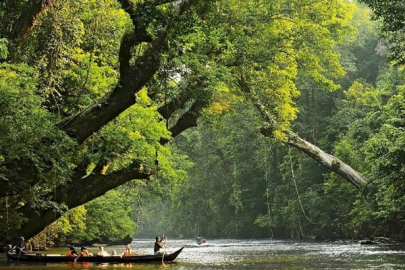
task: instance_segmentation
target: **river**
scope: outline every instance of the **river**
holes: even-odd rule
[[[47,264],[7,262],[4,254],[0,254],[0,269],[58,270],[67,269],[112,269],[116,270],[129,269],[149,270],[154,269],[187,270],[229,269],[233,270],[292,269],[405,269],[405,245],[362,245],[352,242],[320,242],[298,241],[266,240],[246,240],[222,239],[208,240],[206,244],[199,246],[192,239],[184,240],[168,240],[166,252],[172,252],[182,246],[186,247],[175,262],[163,264],[159,263],[153,264],[78,264],[74,265],[63,263],[52,263]],[[139,240],[132,243],[132,249],[141,254],[152,254],[153,240]],[[107,251],[121,251],[122,247],[114,246],[106,247]],[[65,253],[67,249],[61,250],[51,250],[50,253]],[[90,252],[96,253],[97,247],[89,248]]]

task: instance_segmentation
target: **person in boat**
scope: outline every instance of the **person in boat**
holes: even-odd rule
[[[97,255],[100,256],[109,256],[109,253],[106,251],[105,251],[103,246],[100,246],[98,250],[98,251]]]
[[[200,245],[202,242],[201,243],[202,239],[202,238],[199,234],[196,239],[197,244]]]
[[[80,257],[86,257],[93,256],[93,254],[89,253],[87,249],[87,247],[81,247],[81,251],[79,255],[76,257],[74,261],[76,262]]]
[[[18,254],[24,254],[27,252],[23,249],[25,249],[25,244],[24,240],[25,241],[24,237],[21,236],[18,241],[17,245],[16,245],[11,249],[13,250]]]
[[[124,249],[122,256],[130,256],[132,252],[130,244],[129,244],[125,246]]]
[[[161,237],[156,237],[155,239],[154,248],[154,252],[155,256],[157,254],[161,254],[164,253],[160,250],[165,246],[165,242],[164,244],[160,244],[162,243],[164,239],[164,234],[161,239]],[[167,241],[167,238],[166,239]]]
[[[124,251],[121,255],[121,257],[126,256],[137,255],[137,253],[132,251],[131,249],[131,245],[129,244],[125,246]]]
[[[206,239],[203,237],[202,236],[201,243],[202,244],[206,243]]]
[[[67,256],[72,257],[77,257],[78,255],[78,254],[74,247],[72,245],[71,247],[70,245],[69,250],[67,254]]]

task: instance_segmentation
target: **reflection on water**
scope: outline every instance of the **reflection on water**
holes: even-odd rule
[[[144,270],[151,269],[187,270],[226,269],[244,270],[263,269],[392,269],[405,269],[405,246],[397,245],[361,245],[354,243],[335,242],[331,243],[270,240],[234,240],[224,239],[208,240],[206,244],[198,246],[193,239],[183,240],[168,240],[167,254],[174,251],[182,246],[186,247],[174,263],[136,264],[98,264],[82,263],[72,264],[62,263],[44,264],[10,263],[6,262],[5,255],[0,255],[0,269],[28,269],[32,270],[43,269],[49,270],[72,269],[140,269]],[[152,254],[154,239],[133,241],[132,249],[141,254]],[[110,252],[114,250],[121,252],[122,247],[114,246],[105,248]],[[67,250],[52,250],[51,253],[65,253]],[[96,253],[96,247],[89,251]]]

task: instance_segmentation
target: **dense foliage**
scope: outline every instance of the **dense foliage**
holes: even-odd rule
[[[353,189],[350,184],[341,181],[337,175],[329,173],[313,161],[291,148],[287,148],[276,141],[263,138],[257,131],[261,120],[252,121],[254,113],[251,107],[238,103],[233,112],[224,117],[212,119],[206,125],[177,137],[175,143],[177,150],[188,155],[195,165],[188,171],[188,178],[179,188],[182,192],[166,204],[175,214],[165,218],[171,222],[167,229],[174,234],[190,237],[200,234],[210,237],[280,237],[332,239],[347,238],[357,239],[380,236],[404,239],[403,230],[405,223],[402,209],[404,209],[403,158],[401,110],[404,75],[402,69],[390,68],[385,59],[386,49],[379,39],[378,24],[370,20],[371,11],[363,6],[356,6],[350,24],[356,29],[336,49],[340,54],[340,60],[347,75],[336,80],[342,87],[333,93],[318,91],[319,86],[301,75],[296,85],[301,95],[297,98],[298,118],[293,123],[293,128],[308,140],[335,154],[365,174],[371,183],[360,193]],[[148,232],[147,228],[140,227],[142,232]]]
[[[394,39],[379,40],[377,24],[369,20],[371,13],[369,9],[345,0],[227,0],[215,1],[199,0],[179,1],[139,0],[62,0],[6,1],[0,3],[0,219],[1,242],[21,234],[37,241],[107,241],[135,235],[153,236],[162,232],[185,237],[203,234],[209,237],[335,237],[403,236],[402,229],[405,225],[403,169],[403,115],[404,75],[401,68],[390,68],[385,60],[387,50],[395,48]],[[310,153],[296,150],[290,138],[299,137],[339,157],[368,179],[355,187],[329,171],[339,166],[339,161],[329,166]],[[383,31],[402,31],[402,25],[385,20]],[[389,11],[378,13],[377,3],[369,2],[376,17],[384,17]],[[401,64],[400,53],[391,55]]]

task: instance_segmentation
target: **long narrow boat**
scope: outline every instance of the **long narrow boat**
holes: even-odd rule
[[[174,261],[184,248],[184,246],[176,251],[170,254],[148,255],[118,256],[120,255],[102,256],[96,256],[82,257],[78,258],[77,262],[86,262],[109,263],[136,263],[157,262],[162,261],[167,262]],[[75,257],[68,256],[59,254],[22,254],[7,252],[7,256],[8,260],[12,261],[16,261],[45,262],[74,262]]]

